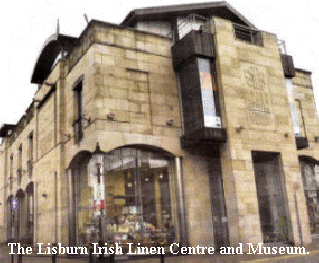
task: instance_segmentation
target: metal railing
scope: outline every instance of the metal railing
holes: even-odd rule
[[[285,41],[283,40],[279,40],[278,38],[278,43],[279,53],[285,55],[287,54]]]
[[[177,20],[177,24],[176,27],[166,36],[172,38],[174,43],[181,39],[190,32],[194,30],[196,31],[200,31],[204,32],[211,33],[210,24],[210,19],[206,18],[206,17],[194,14],[192,14],[184,18],[179,18],[179,20]]]

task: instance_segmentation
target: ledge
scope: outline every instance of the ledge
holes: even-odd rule
[[[180,139],[182,148],[193,147],[198,147],[204,145],[208,145],[212,144],[213,145],[224,143],[227,141],[227,134],[226,129],[220,128],[201,128],[190,134],[183,135]]]
[[[295,137],[296,142],[297,150],[303,149],[308,147],[308,141],[306,137]]]

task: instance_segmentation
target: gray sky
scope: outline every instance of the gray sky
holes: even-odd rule
[[[30,0],[24,2],[8,1],[3,5],[0,18],[1,22],[2,42],[1,54],[2,64],[1,73],[0,112],[0,126],[5,123],[10,123],[14,124],[20,119],[31,102],[38,85],[30,84],[32,72],[37,58],[44,42],[56,30],[58,18],[60,20],[60,33],[78,37],[86,26],[86,22],[82,14],[86,13],[89,19],[96,19],[119,24],[131,10],[142,7],[163,5],[205,2],[205,0],[174,0],[134,0],[111,0],[107,1],[95,0],[86,1],[80,0],[75,1],[59,0],[42,1],[38,0]],[[278,38],[286,41],[287,53],[294,58],[295,67],[302,68],[313,72],[312,77],[316,100],[319,104],[319,92],[317,88],[319,84],[319,60],[317,44],[317,37],[319,26],[319,21],[316,15],[318,5],[316,0],[306,1],[280,1],[270,0],[266,1],[250,0],[229,0],[228,2],[259,29],[277,34]]]

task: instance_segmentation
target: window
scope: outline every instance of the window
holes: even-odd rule
[[[75,142],[79,143],[83,137],[83,131],[82,118],[83,114],[82,109],[82,101],[83,97],[82,86],[82,79],[80,82],[75,85],[73,91],[74,91],[75,99],[75,103],[74,107],[75,111],[75,119],[73,125],[75,138]]]
[[[236,39],[237,39],[248,42],[252,44],[258,45],[262,45],[263,43],[262,39],[261,34],[260,32],[254,29],[238,24],[233,23],[234,32]]]
[[[14,223],[13,225],[14,219],[14,212],[12,208],[13,199],[12,195],[8,198],[7,203],[7,237],[8,241],[9,241],[13,240],[14,234]]]
[[[14,157],[12,153],[10,156],[10,175],[9,180],[10,192],[12,191],[13,183],[13,161]]]
[[[54,93],[54,99],[53,97],[54,102],[53,109],[54,128],[54,134],[53,136],[55,146],[57,144],[58,130],[58,103],[57,92]],[[53,86],[53,89],[56,90],[57,90],[57,86],[56,82]]]
[[[28,146],[29,144],[28,149],[29,147],[28,152],[27,169],[27,171],[29,174],[30,179],[32,176],[32,169],[33,153],[33,133],[30,133],[28,137]]]
[[[296,107],[294,95],[294,87],[291,79],[286,79],[286,85],[288,96],[288,100],[289,106],[291,113],[292,122],[294,130],[295,136],[297,137],[301,137],[302,135],[302,130],[300,127],[297,109]]]
[[[22,175],[22,145],[20,145],[18,151],[18,163],[17,167],[18,165],[17,174],[17,182],[19,186],[20,186]]]
[[[319,208],[318,197],[318,191],[316,175],[315,168],[315,164],[312,163],[304,160],[299,159],[299,163],[300,163],[303,182],[305,198],[306,200],[308,219],[310,226],[311,233],[314,234],[318,229],[317,224]]]
[[[26,222],[26,238],[25,243],[28,244],[33,245],[33,241],[34,223],[34,201],[33,184],[32,182],[27,186],[26,191],[26,218],[24,219]]]
[[[202,58],[195,58],[181,68],[179,76],[180,76],[180,82],[181,98],[183,114],[183,119],[184,133],[189,134],[202,128],[222,128],[221,124],[219,100],[217,84],[214,78],[212,67],[212,63],[210,59]]]

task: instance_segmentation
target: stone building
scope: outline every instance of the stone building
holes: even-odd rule
[[[317,188],[314,168],[319,158],[317,120],[310,72],[294,67],[292,57],[285,53],[283,43],[278,40],[275,34],[259,30],[226,2],[208,3],[158,7],[132,10],[120,25],[92,20],[77,39],[56,32],[45,42],[35,65],[31,81],[39,87],[31,104],[17,124],[4,124],[0,130],[3,141],[0,147],[0,242],[13,240],[30,244],[59,242],[63,245],[83,246],[98,240],[121,243],[125,247],[127,243],[139,243],[151,246],[159,242],[167,246],[174,242],[192,246],[235,246],[239,243],[261,243],[288,242],[300,245],[311,243],[311,235],[316,229]]]

